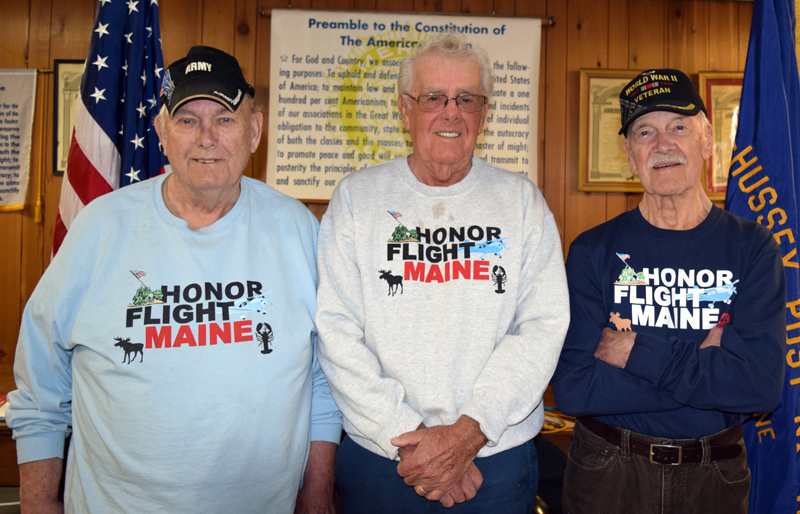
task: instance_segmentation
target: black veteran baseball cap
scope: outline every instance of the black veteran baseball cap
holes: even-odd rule
[[[188,101],[202,98],[214,100],[222,104],[232,112],[236,111],[241,104],[245,93],[254,98],[255,90],[244,78],[236,58],[218,49],[206,46],[195,46],[190,49],[186,57],[172,63],[165,73],[160,94],[161,103],[166,106],[171,118],[177,108]]]
[[[674,112],[692,117],[702,111],[707,113],[702,99],[689,78],[683,72],[673,69],[656,69],[642,72],[624,87],[620,94],[621,117],[622,127],[618,134],[627,136],[627,129],[634,120],[645,113],[658,110]]]

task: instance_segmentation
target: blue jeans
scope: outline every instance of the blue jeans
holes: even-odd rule
[[[674,466],[651,463],[648,457],[632,453],[623,441],[622,447],[615,446],[576,422],[567,461],[562,498],[562,507],[565,514],[747,514],[750,475],[742,438],[738,442],[743,451],[738,457],[725,460],[681,464]],[[664,443],[663,439],[628,432],[639,440],[654,444]]]
[[[349,436],[344,439],[339,448],[336,461],[336,485],[339,490],[343,514],[426,514],[430,513],[531,514],[534,508],[538,478],[538,460],[533,440],[490,457],[476,459],[475,463],[483,476],[483,483],[474,499],[446,510],[438,501],[432,502],[416,494],[412,487],[407,486],[397,472],[397,462],[375,454],[352,441]]]

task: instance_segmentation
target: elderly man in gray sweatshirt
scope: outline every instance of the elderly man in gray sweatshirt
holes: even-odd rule
[[[531,513],[539,478],[533,438],[543,426],[542,395],[554,371],[570,319],[561,242],[555,222],[538,188],[524,177],[485,163],[473,154],[487,114],[493,79],[487,54],[449,33],[426,44],[400,67],[398,107],[413,144],[413,154],[351,174],[338,185],[321,226],[318,249],[320,276],[317,322],[320,337],[319,358],[343,417],[346,436],[337,455],[337,482],[344,512],[427,513],[431,500],[459,512]]]

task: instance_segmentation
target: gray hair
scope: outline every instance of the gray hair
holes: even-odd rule
[[[483,48],[469,44],[463,35],[445,32],[422,44],[414,54],[405,58],[401,64],[398,79],[398,94],[409,93],[414,81],[414,68],[417,61],[426,56],[432,55],[455,61],[471,61],[478,65],[480,69],[483,94],[491,99],[494,82],[494,76],[488,54]]]

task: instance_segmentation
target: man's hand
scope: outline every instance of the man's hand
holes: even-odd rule
[[[620,369],[624,369],[635,341],[636,333],[629,331],[614,331],[607,327],[603,329],[601,338],[594,353],[594,357]]]
[[[483,479],[482,474],[473,462],[470,465],[461,481],[455,484],[439,501],[445,508],[451,508],[454,504],[468,501],[475,497],[477,490],[481,487]],[[417,446],[415,445],[409,445],[398,449],[398,454],[402,460],[406,460],[410,458]],[[417,487],[414,487],[415,492],[419,495],[423,497],[427,495]],[[417,430],[421,430],[425,428],[424,422],[418,426]]]
[[[295,514],[335,514],[333,488],[335,472],[335,460],[338,444],[322,441],[311,441],[309,455],[304,477],[302,489],[298,492],[295,510]]]
[[[451,508],[454,504],[468,502],[475,497],[478,490],[482,484],[483,478],[481,473],[473,461],[468,468],[462,480],[453,486],[439,501],[445,508]]]
[[[711,329],[704,340],[701,344],[699,348],[702,349],[710,346],[714,346],[719,347],[721,344],[721,338],[723,331],[723,327],[716,326]]]
[[[64,462],[61,458],[52,458],[20,464],[20,505],[22,514],[64,514],[63,502],[57,500]]]
[[[427,500],[438,501],[455,485],[461,481],[479,451],[487,441],[476,421],[466,416],[461,416],[455,424],[422,429],[406,433],[393,439],[391,443],[400,448],[417,445],[416,449],[398,465],[398,474],[403,477],[406,484],[414,487],[420,495],[420,486]]]

